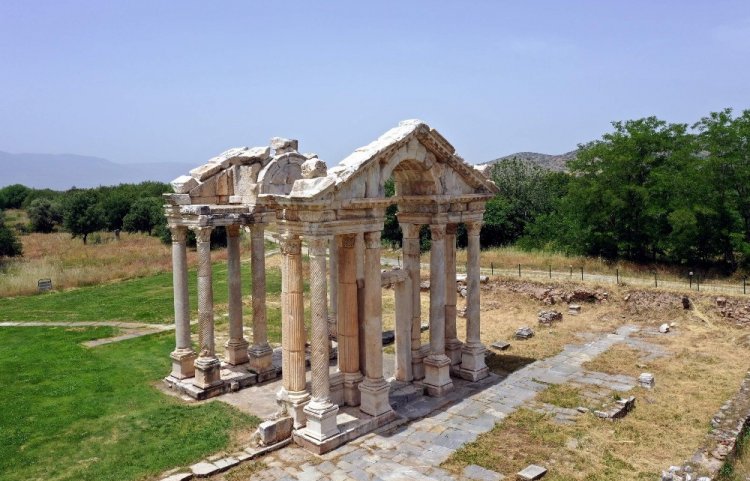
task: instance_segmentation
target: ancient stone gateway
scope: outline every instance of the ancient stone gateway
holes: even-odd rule
[[[396,381],[422,383],[430,396],[442,396],[453,387],[451,374],[474,382],[486,376],[485,349],[480,340],[479,235],[486,201],[497,191],[494,184],[455,153],[454,149],[439,133],[420,121],[409,119],[330,169],[317,156],[299,154],[296,140],[273,138],[269,147],[233,148],[172,182],[176,194],[166,194],[166,212],[173,239],[173,263],[176,346],[171,355],[174,369],[165,381],[200,399],[278,376],[266,332],[264,226],[275,223],[281,238],[282,270],[282,330],[281,371],[283,386],[278,393],[279,403],[293,420],[296,441],[316,451],[326,451],[394,419],[389,400],[390,385],[383,375],[381,284],[396,285]],[[223,380],[215,346],[210,239],[211,230],[225,225],[228,238],[229,334],[224,360],[232,375]],[[398,220],[403,232],[404,270],[381,273],[381,234],[386,206],[395,203],[399,206]],[[468,233],[466,336],[461,342],[456,327],[456,226],[465,223]],[[198,263],[199,353],[191,348],[187,279],[186,242],[187,228],[196,231]],[[429,345],[421,345],[419,229],[423,224],[431,228]],[[252,282],[252,345],[244,338],[242,320],[239,229],[250,230]],[[309,249],[311,333],[308,341],[304,323],[303,273],[301,252],[303,239]],[[355,429],[344,427],[336,421],[339,410],[355,408],[360,417]],[[338,365],[332,373],[329,367],[330,333],[337,337]],[[396,196],[385,198],[384,183],[391,177],[395,180]],[[311,384],[306,383],[306,347],[309,341]]]

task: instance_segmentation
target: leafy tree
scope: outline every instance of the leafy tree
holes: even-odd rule
[[[83,243],[87,244],[87,238],[89,234],[100,230],[104,227],[104,213],[98,193],[94,190],[73,190],[66,193],[63,202],[63,225],[67,231],[71,233],[74,238],[79,236],[83,238]]]
[[[20,184],[14,184],[0,189],[0,209],[16,209],[21,208],[26,197],[31,191],[31,189]]]
[[[31,230],[35,232],[48,233],[53,231],[54,227],[62,222],[62,213],[58,204],[53,202],[46,198],[35,198],[30,204],[27,211],[30,221]]]
[[[164,218],[163,207],[160,199],[151,197],[139,199],[134,202],[130,210],[123,220],[123,227],[130,232],[146,232],[149,236],[156,226],[164,223]]]
[[[106,192],[102,201],[102,206],[104,213],[104,227],[108,230],[114,231],[123,229],[124,219],[131,210],[134,202],[132,195],[123,189],[113,189]]]
[[[5,257],[13,257],[22,255],[22,246],[13,230],[5,224],[4,216],[1,209],[0,211],[0,258]]]

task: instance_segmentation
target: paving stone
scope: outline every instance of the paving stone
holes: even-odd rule
[[[468,479],[472,480],[483,481],[498,481],[504,478],[503,475],[494,471],[488,470],[477,465],[472,464],[463,469],[463,476]]]
[[[176,473],[162,479],[161,481],[185,481],[189,480],[193,477],[193,473]]]
[[[547,470],[546,468],[533,464],[528,466],[518,473],[516,474],[519,480],[527,481],[531,481],[540,479],[546,474]]]
[[[210,476],[219,472],[221,470],[217,466],[211,463],[205,462],[200,462],[190,466],[191,470],[196,477],[206,477]]]

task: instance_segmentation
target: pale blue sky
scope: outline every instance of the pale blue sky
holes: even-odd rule
[[[750,108],[750,1],[411,1],[346,2],[158,1],[53,1],[3,0],[0,4],[0,150],[16,152],[71,153],[100,156],[119,162],[177,161],[199,163],[230,146],[266,144],[273,135],[299,138],[302,152],[317,152],[331,165],[405,118],[420,118],[441,131],[472,164],[524,149],[559,154],[608,131],[610,121],[655,115],[674,122],[692,122],[711,111],[727,107]]]

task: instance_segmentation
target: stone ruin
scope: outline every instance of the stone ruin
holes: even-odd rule
[[[475,382],[487,376],[485,349],[480,340],[479,235],[486,203],[498,190],[486,176],[465,162],[438,132],[419,120],[401,122],[369,145],[360,148],[330,170],[316,155],[300,154],[297,140],[273,138],[269,147],[232,148],[171,182],[175,193],[165,195],[167,220],[172,233],[176,348],[171,354],[173,369],[165,381],[172,387],[200,400],[281,376],[283,385],[277,395],[281,418],[290,418],[295,441],[316,452],[324,452],[391,421],[396,416],[389,403],[390,384],[383,375],[381,286],[385,283],[396,286],[396,382],[423,384],[429,396],[443,396],[453,387],[452,375]],[[267,225],[274,223],[280,235],[282,262],[282,341],[280,370],[267,339],[264,236]],[[214,341],[214,315],[210,233],[218,226],[225,226],[228,238],[229,334],[222,365]],[[385,210],[391,203],[399,206],[398,220],[403,232],[404,269],[383,279],[380,252]],[[456,227],[465,223],[468,233],[466,334],[462,342],[456,328]],[[423,224],[431,228],[429,344],[421,345],[419,230]],[[243,335],[239,229],[251,232],[252,310],[252,346]],[[188,228],[196,233],[198,260],[198,352],[191,347],[186,246]],[[305,331],[302,256],[302,239],[309,248],[312,326],[309,340]],[[360,415],[356,430],[338,419],[339,410],[355,408]],[[335,371],[330,370],[330,333],[337,337],[338,359]],[[395,180],[396,195],[386,199],[383,184],[391,177]],[[312,382],[306,383],[307,343]]]

